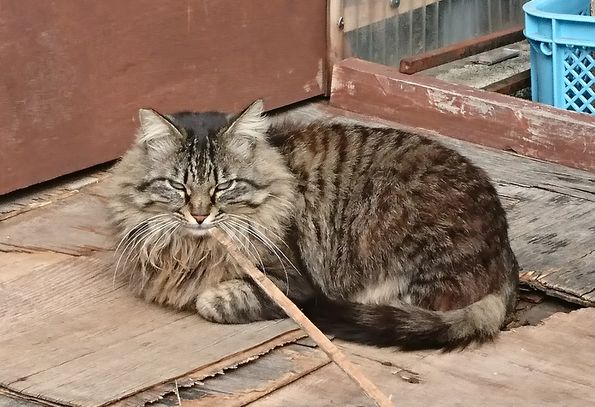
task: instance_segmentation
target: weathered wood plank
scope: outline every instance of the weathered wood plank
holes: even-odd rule
[[[150,406],[154,407],[175,407],[181,403],[183,407],[214,406],[242,406],[259,399],[317,370],[330,362],[308,337],[293,344],[278,348],[255,360],[231,370],[226,370],[223,374],[208,378],[189,387],[183,387],[178,380],[178,392],[173,391]],[[526,307],[517,316],[516,327],[527,325],[540,325],[541,321],[557,312],[569,312],[577,308],[564,303],[541,298],[537,304],[524,303]],[[387,354],[393,354],[394,350],[390,349],[369,351],[365,349],[362,353],[359,346],[355,349],[347,348],[351,357],[366,358],[377,362],[382,366],[395,368],[394,372],[399,378],[413,383],[421,377],[405,367],[399,367],[386,359]],[[400,366],[418,362],[426,353],[400,353],[399,358]],[[175,389],[175,383],[169,383],[171,390]],[[324,399],[326,393],[318,395]]]
[[[539,326],[518,328],[514,331],[502,333],[496,343],[485,345],[481,348],[446,354],[438,352],[419,352],[407,353],[343,343],[343,348],[367,375],[383,390],[392,395],[396,406],[424,407],[429,405],[452,406],[500,406],[504,405],[527,406],[586,406],[595,404],[595,393],[592,386],[595,381],[595,309],[583,309],[567,314],[556,314]],[[255,407],[300,406],[374,406],[348,380],[334,365],[328,365],[293,383],[251,404]]]
[[[83,192],[75,194],[67,199],[60,200],[55,203],[39,209],[29,211],[8,219],[0,221],[0,251],[51,251],[74,255],[88,255],[96,251],[103,251],[110,250],[113,246],[113,240],[107,220],[107,214],[104,197],[93,193],[94,189],[90,187]]]
[[[65,254],[50,252],[37,252],[33,253],[21,252],[4,252],[0,251],[0,284],[5,284],[27,274],[40,267],[45,266],[49,266],[66,260],[71,257]],[[2,299],[0,299],[1,304]]]
[[[187,389],[181,388],[179,392],[183,407],[206,407],[213,406],[222,407],[243,406],[264,396],[279,388],[289,384],[331,362],[321,350],[290,344],[276,350],[234,370],[212,378],[207,378],[199,384]],[[169,404],[177,404],[177,395],[169,395],[166,400],[153,404],[154,407],[164,407]]]
[[[14,395],[10,396],[3,394],[6,392],[2,389],[0,389],[0,407],[39,407],[45,405],[36,401],[24,399]]]
[[[325,95],[330,96],[330,87],[332,72],[332,66],[344,58],[345,51],[344,50],[345,43],[344,26],[344,20],[343,16],[344,10],[344,0],[327,0],[327,57],[325,69],[326,71],[324,89]]]
[[[113,285],[111,266],[102,259],[81,257],[70,258],[49,266],[39,266],[3,283],[0,287],[1,308],[0,313],[0,385],[13,391],[64,404],[80,406],[99,406],[231,357],[231,363],[238,363],[237,354],[244,360],[254,356],[253,349],[263,352],[258,346],[266,342],[269,349],[284,341],[283,334],[294,331],[296,327],[289,320],[271,321],[247,325],[224,325],[208,323],[192,313],[183,313],[147,304],[135,298],[119,285]]]
[[[522,281],[529,283],[534,281],[548,288],[549,294],[583,305],[595,306],[595,240],[595,201],[588,201],[548,191],[533,189],[501,182],[497,187],[506,208],[509,222],[511,243],[522,268]]]
[[[159,400],[171,400],[173,396],[175,399],[174,405],[178,406],[177,394],[185,388],[191,388],[203,385],[203,379],[207,379],[211,377],[218,377],[225,372],[229,372],[256,360],[277,348],[281,349],[291,343],[296,342],[305,337],[304,333],[299,330],[291,330],[284,334],[278,336],[262,343],[248,351],[228,355],[226,358],[193,371],[178,377],[174,380],[155,385],[149,388],[118,401],[109,405],[112,407],[136,407],[140,405],[156,403]]]
[[[82,189],[94,184],[105,178],[107,174],[105,165],[65,176],[58,179],[8,194],[0,196],[0,221],[7,219],[25,212],[46,206],[75,194]]]
[[[399,122],[404,125],[436,131],[443,135],[505,150],[512,150],[525,155],[595,172],[595,116],[570,112],[504,95],[447,83],[428,77],[420,77],[401,74],[396,69],[356,59],[349,58],[334,66],[331,99],[331,104],[340,108]]]

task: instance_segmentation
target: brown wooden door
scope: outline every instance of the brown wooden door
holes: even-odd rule
[[[4,193],[116,158],[127,148],[134,133],[138,107],[152,107],[162,111],[217,109],[233,112],[258,97],[264,97],[267,108],[273,108],[322,94],[325,50],[325,2],[321,0],[125,0],[65,0],[47,1],[25,0],[0,0],[0,193]]]

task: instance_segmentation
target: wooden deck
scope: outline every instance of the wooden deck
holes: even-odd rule
[[[192,314],[181,313],[146,304],[133,298],[121,285],[113,283],[110,262],[113,245],[106,222],[103,183],[109,172],[101,170],[46,188],[7,197],[0,206],[0,406],[28,406],[39,402],[59,406],[150,405],[229,406],[366,406],[373,404],[310,342],[287,320],[240,326],[210,325]],[[359,346],[337,341],[361,369],[387,393],[392,395],[396,406],[451,405],[583,406],[595,404],[595,308],[585,308],[567,313],[557,313],[538,326],[518,327],[504,333],[496,343],[458,353],[420,352],[407,353]],[[508,213],[513,247],[522,265],[522,280],[538,290],[581,306],[595,306],[595,178],[593,174],[432,134],[472,159],[493,177]],[[320,119],[364,122],[376,125],[397,125],[368,117],[360,116],[318,103],[291,110],[282,114],[302,120]]]

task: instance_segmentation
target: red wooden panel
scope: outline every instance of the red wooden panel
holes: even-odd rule
[[[125,150],[131,140],[139,107],[152,107],[162,111],[214,109],[233,112],[257,97],[264,97],[267,108],[274,108],[321,94],[325,51],[326,4],[320,0],[184,0],[59,0],[53,1],[17,0],[0,0],[0,167],[0,194],[116,158]]]

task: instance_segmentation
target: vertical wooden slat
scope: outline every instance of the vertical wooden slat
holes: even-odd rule
[[[334,64],[344,58],[344,22],[343,18],[344,0],[327,0],[327,60],[326,67],[327,73],[326,77],[327,79],[325,89],[327,96],[330,95],[330,80]]]

